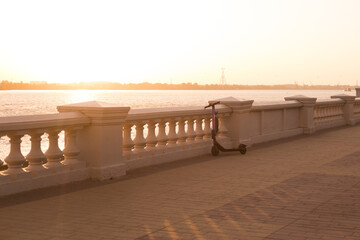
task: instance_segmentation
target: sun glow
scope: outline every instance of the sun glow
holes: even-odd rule
[[[219,83],[220,67],[226,67],[228,81],[232,83],[245,84],[266,84],[302,82],[309,79],[320,84],[337,83],[339,79],[355,81],[360,74],[358,69],[360,49],[357,44],[360,39],[360,21],[356,9],[360,9],[360,2],[351,0],[347,1],[289,1],[281,0],[271,1],[259,0],[255,1],[207,0],[190,1],[186,0],[177,2],[162,0],[147,1],[143,0],[127,1],[15,1],[0,1],[0,80],[4,79],[11,80],[61,82],[66,83],[86,81],[149,82],[179,82]]]
[[[72,90],[65,93],[69,96],[67,97],[69,102],[74,103],[83,102],[92,101],[97,98],[95,97],[96,91],[95,92],[91,90]]]

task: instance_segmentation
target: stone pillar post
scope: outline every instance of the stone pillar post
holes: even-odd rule
[[[313,98],[301,95],[295,95],[297,96],[287,97],[283,98],[287,101],[295,100],[299,102],[303,105],[300,112],[300,125],[303,129],[303,133],[306,134],[310,134],[314,132],[315,131],[314,118],[314,108],[317,98]]]
[[[90,170],[91,178],[102,180],[118,177],[126,174],[126,168],[123,156],[123,123],[131,107],[120,107],[120,106],[103,102],[92,101],[88,102],[59,106],[57,108],[59,112],[71,112],[78,111],[90,118],[91,122],[90,126],[85,127],[79,134],[78,143],[80,150],[80,161],[86,161],[87,166]]]
[[[360,97],[360,88],[355,88],[356,92],[356,97]]]
[[[354,125],[355,123],[355,119],[353,118],[354,108],[355,96],[352,96],[344,94],[339,94],[341,95],[337,95],[331,96],[331,98],[336,99],[342,99],[345,103],[344,107],[343,108],[344,117],[347,125]],[[360,91],[360,88],[359,89]]]
[[[254,100],[244,100],[246,99],[239,100],[233,97],[224,98],[210,101],[209,103],[219,102],[232,109],[231,117],[230,115],[227,128],[228,130],[228,134],[231,141],[231,148],[237,148],[241,142],[246,144],[250,142],[249,124],[250,122],[250,111],[252,107]]]

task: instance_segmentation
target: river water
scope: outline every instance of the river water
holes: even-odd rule
[[[0,116],[28,115],[37,114],[56,113],[56,106],[61,105],[89,101],[102,101],[137,108],[171,107],[182,106],[205,106],[207,101],[230,96],[240,99],[252,99],[258,104],[272,102],[283,101],[286,96],[303,95],[320,99],[329,99],[331,95],[335,95],[345,93],[341,90],[155,90],[153,91],[143,90],[56,90],[51,91],[31,90],[16,91],[0,91]],[[355,91],[349,93],[355,95]]]
[[[23,115],[45,114],[50,113],[57,113],[56,106],[80,102],[93,101],[101,101],[137,108],[173,107],[182,106],[206,106],[208,101],[231,96],[240,99],[249,99],[254,100],[256,104],[284,101],[284,97],[298,95],[303,95],[320,99],[329,99],[330,96],[345,93],[341,90],[156,90],[152,91],[142,90],[63,90],[53,90],[47,91],[33,90],[0,91],[0,117]],[[0,138],[0,159],[4,159],[8,154],[10,148],[7,136]],[[30,145],[29,136],[24,136],[21,148],[24,156],[30,151]],[[45,153],[48,146],[47,137],[43,135],[42,148]],[[64,148],[63,135],[61,132],[59,142],[60,148]],[[355,92],[350,92],[349,95],[355,95]]]

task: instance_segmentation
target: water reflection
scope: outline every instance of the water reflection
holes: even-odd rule
[[[96,96],[99,92],[100,91],[86,90],[71,90],[73,91],[68,91],[65,93],[69,96],[67,96],[67,101],[70,103],[74,103],[92,101],[97,100],[98,97]]]

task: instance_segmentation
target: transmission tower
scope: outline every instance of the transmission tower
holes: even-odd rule
[[[226,85],[226,81],[225,74],[224,72],[225,68],[221,68],[222,72],[220,81],[220,85]]]

